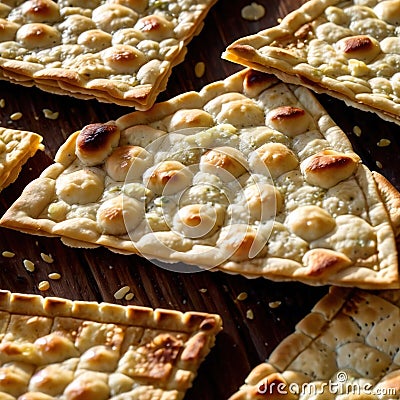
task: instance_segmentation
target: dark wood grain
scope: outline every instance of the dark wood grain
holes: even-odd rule
[[[117,303],[219,313],[224,321],[224,331],[218,336],[216,345],[201,367],[192,389],[186,395],[187,400],[222,400],[235,392],[253,367],[265,359],[282,339],[293,331],[295,325],[327,291],[328,287],[311,287],[297,283],[278,283],[260,279],[250,280],[240,276],[229,275],[218,272],[178,273],[164,269],[141,257],[119,255],[102,248],[91,250],[74,249],[64,246],[59,239],[32,236],[0,228],[0,252],[7,250],[15,252],[16,256],[10,260],[0,256],[0,288],[18,292],[41,294],[45,296],[59,296],[75,300],[106,301]],[[0,81],[0,97],[5,99],[5,107],[0,110],[0,125],[36,131],[44,137],[45,151],[37,153],[24,167],[17,181],[0,194],[0,213],[4,212],[20,194],[25,185],[38,176],[43,169],[51,164],[57,149],[71,133],[90,123],[114,119],[132,110],[126,107],[49,94],[34,88],[27,88]],[[251,2],[239,0],[219,0],[206,19],[204,29],[189,45],[186,60],[174,68],[166,91],[159,95],[159,102],[189,90],[198,90],[209,82],[221,79],[242,68],[219,58],[226,46],[239,37],[275,25],[278,19],[304,2],[296,0],[271,0],[259,1],[266,7],[266,15],[260,21],[252,22],[243,20],[240,15],[241,8]],[[335,121],[348,135],[357,152],[371,169],[378,170],[400,190],[400,127],[380,119],[375,115],[346,107],[344,103],[324,95],[318,97]],[[62,279],[51,282],[51,289],[41,293],[36,286],[53,271],[60,272]],[[129,285],[135,296],[132,301],[116,300],[112,295],[123,285]],[[193,68],[198,61],[207,63],[204,77],[196,78]],[[60,112],[57,120],[46,119],[41,111],[45,108]],[[27,272],[23,265],[24,258],[32,260],[36,267],[34,273]],[[41,259],[40,252],[53,255],[55,263],[49,264]],[[382,138],[391,139],[391,146],[379,147],[375,144]],[[23,117],[17,121],[11,121],[9,116],[16,111],[23,112]],[[282,302],[278,308],[269,308],[269,302],[278,300]],[[352,132],[355,124],[362,129],[360,138]],[[236,296],[245,291],[249,298],[239,302]],[[251,308],[255,319],[247,319],[247,312]],[[382,168],[377,167],[376,161],[381,162]]]

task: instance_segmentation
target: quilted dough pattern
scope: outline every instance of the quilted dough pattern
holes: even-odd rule
[[[308,316],[298,323],[295,333],[289,336],[275,349],[266,362],[255,367],[240,390],[231,396],[230,400],[256,400],[277,396],[283,399],[300,399],[328,400],[349,399],[382,400],[397,399],[400,392],[400,340],[399,309],[398,305],[399,291],[374,294],[361,291],[344,290],[332,287],[329,294],[319,301]]]
[[[130,306],[125,307],[106,303],[75,301],[51,297],[46,299],[35,295],[26,295],[0,291],[0,396],[1,400],[30,399],[48,400],[53,399],[71,400],[79,398],[90,400],[120,400],[124,399],[165,400],[182,400],[186,391],[191,385],[199,365],[214,344],[215,336],[221,329],[220,316],[193,312],[181,313],[177,311]]]
[[[276,27],[262,31],[255,35],[240,39],[229,46],[224,56],[228,59],[263,70],[268,69],[287,81],[302,84],[317,91],[329,91],[329,94],[336,96],[359,108],[377,112],[382,117],[398,123],[400,112],[400,76],[399,72],[400,58],[400,8],[397,0],[355,0],[351,1],[325,0],[307,2],[304,6],[290,14]]]
[[[67,94],[81,98],[93,98],[122,105],[134,106],[141,109],[149,108],[153,104],[158,93],[164,89],[172,67],[183,60],[186,50],[186,45],[201,26],[204,17],[215,1],[211,0],[158,1],[154,0],[93,0],[89,1],[63,0],[56,2],[49,0],[27,0],[0,2],[0,78],[24,85],[35,85],[44,90],[54,93]]]
[[[316,285],[330,283],[388,288],[399,285],[393,228],[371,172],[361,163],[344,134],[307,89],[282,83],[272,76],[249,70],[244,70],[224,80],[208,85],[200,93],[190,92],[168,102],[158,104],[148,111],[128,114],[115,121],[88,125],[71,135],[57,153],[54,163],[29,185],[1,219],[2,226],[32,233],[44,233],[60,237],[65,244],[76,247],[104,246],[124,254],[139,254],[157,262],[182,263],[251,276],[261,276],[277,280],[294,279]]]

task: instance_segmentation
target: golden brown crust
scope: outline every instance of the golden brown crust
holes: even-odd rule
[[[389,298],[385,299],[378,293],[348,290],[344,291],[331,286],[329,293],[316,304],[310,314],[297,324],[295,332],[283,340],[272,353],[267,361],[256,366],[247,377],[243,386],[231,396],[229,400],[257,400],[263,398],[275,398],[275,393],[270,394],[276,386],[271,382],[282,382],[280,393],[284,399],[299,398],[297,389],[303,389],[305,393],[318,393],[321,399],[341,399],[345,395],[347,399],[378,399],[378,393],[389,392],[388,398],[398,398],[400,368],[397,363],[397,351],[400,337],[389,333],[393,330],[397,330],[399,309],[397,304]],[[333,389],[340,381],[343,385],[344,392]],[[394,293],[398,295],[399,291],[395,289]],[[363,362],[358,361],[363,357]]]
[[[175,2],[168,7],[141,0],[122,0],[87,2],[74,2],[74,7],[67,2],[56,2],[49,0],[31,0],[22,2],[14,2],[4,10],[0,24],[0,44],[1,52],[0,63],[1,77],[14,83],[34,85],[46,91],[53,93],[73,96],[78,98],[91,99],[148,110],[153,104],[158,94],[164,90],[173,67],[183,61],[186,53],[186,46],[202,27],[204,18],[217,0]]]
[[[324,151],[310,157],[303,162],[301,167],[308,183],[320,186],[326,188],[336,185],[340,181],[344,180],[353,174],[359,162],[359,159],[338,152],[328,151]]]
[[[31,233],[59,236],[66,245],[85,248],[103,246],[124,254],[135,254],[172,263],[181,262],[251,277],[263,277],[276,280],[296,280],[314,285],[332,284],[368,288],[394,288],[399,286],[395,234],[392,222],[372,174],[359,160],[346,137],[307,89],[283,83],[250,70],[244,70],[221,81],[210,84],[198,92],[186,93],[143,112],[132,112],[111,123],[93,125],[72,134],[56,154],[55,163],[44,171],[38,179],[29,185],[1,219],[2,226]],[[267,117],[272,112],[275,118],[300,117],[301,130],[296,132],[291,124],[281,124],[278,131]],[[242,114],[228,112],[239,108],[244,105]],[[249,82],[257,81],[250,89]],[[250,110],[245,118],[240,116]]]
[[[201,363],[214,345],[216,335],[222,328],[222,321],[218,315],[195,312],[182,313],[178,311],[131,306],[70,300],[53,297],[45,297],[0,291],[0,316],[2,324],[1,360],[0,369],[2,375],[1,396],[6,399],[10,396],[27,399],[49,399],[63,396],[69,398],[106,399],[113,393],[119,397],[134,398],[142,393],[155,398],[182,399],[193,380]]]
[[[387,209],[397,236],[400,231],[400,197],[399,193],[393,185],[381,174],[375,171],[372,172],[374,179],[377,183],[379,190],[385,203]]]
[[[394,1],[382,1],[360,2],[356,1],[342,2],[338,0],[310,0],[283,18],[279,25],[261,31],[255,34],[241,38],[229,45],[224,53],[223,58],[264,72],[271,73],[288,83],[300,84],[320,93],[325,93],[343,100],[351,106],[375,113],[382,118],[399,124],[399,92],[397,88],[397,68],[389,68],[382,72],[381,65],[389,65],[398,57],[398,36],[397,32],[398,18],[398,4]]]
[[[114,124],[111,123],[105,124],[96,123],[85,126],[80,132],[76,141],[76,153],[80,160],[87,165],[92,165],[101,164],[104,159],[110,154],[113,148],[117,146],[120,138],[120,133],[118,127]]]
[[[27,161],[31,157],[35,154],[37,150],[45,148],[41,145],[42,137],[36,133],[0,127],[0,191],[2,190],[12,183],[17,179],[22,167]]]

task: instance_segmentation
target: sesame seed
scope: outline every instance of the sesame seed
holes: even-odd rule
[[[11,258],[15,256],[15,253],[14,253],[10,251],[3,251],[2,254],[2,256],[7,258]]]
[[[254,319],[254,314],[252,310],[250,309],[248,310],[247,310],[246,314],[246,318],[252,320]]]
[[[130,290],[130,288],[129,286],[125,286],[121,288],[114,293],[114,298],[118,300],[120,300],[126,296]]]
[[[35,270],[35,266],[33,262],[29,260],[25,259],[23,260],[23,264],[27,271],[32,272]]]
[[[15,113],[14,113],[10,115],[10,119],[13,121],[16,121],[22,118],[23,114],[21,112],[17,112]]]
[[[207,288],[202,288],[198,290],[200,291],[198,292],[205,293],[207,292]]]
[[[242,301],[247,299],[248,295],[246,292],[241,292],[237,297],[236,299],[239,301]]]
[[[382,168],[383,167],[381,162],[380,161],[376,161],[376,164],[378,168]]]
[[[38,285],[38,289],[41,291],[45,291],[49,289],[50,287],[50,283],[48,281],[44,280],[45,281],[41,281]]]
[[[201,78],[204,75],[205,71],[205,63],[203,62],[197,62],[194,69],[195,75],[197,78]]]
[[[133,293],[129,293],[125,296],[125,300],[129,301],[133,299],[134,298],[134,294]]]
[[[56,280],[60,279],[61,277],[62,276],[58,273],[55,272],[53,273],[48,274],[49,279]]]
[[[281,301],[271,301],[273,302],[269,302],[269,307],[273,309],[279,307],[281,305]]]
[[[51,254],[48,255],[44,253],[40,253],[40,255],[43,261],[47,262],[48,263],[53,263],[54,261],[54,260],[51,255]]]
[[[4,108],[6,104],[5,101],[5,99],[3,98],[1,99],[0,100],[0,108]]]
[[[242,18],[251,21],[256,21],[262,18],[265,14],[265,8],[261,5],[257,3],[253,2],[251,4],[246,6],[242,8],[241,13]]]
[[[353,128],[353,132],[356,136],[360,137],[362,132],[360,127],[358,126],[354,126]]]
[[[53,120],[57,119],[59,116],[59,112],[54,112],[49,109],[46,108],[42,110],[45,117],[45,118]]]
[[[390,145],[391,143],[392,142],[388,139],[381,139],[377,144],[378,147],[385,147]]]

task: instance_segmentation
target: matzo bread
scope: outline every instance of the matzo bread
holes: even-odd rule
[[[236,393],[231,396],[229,400],[252,400],[271,399],[304,400],[308,399],[319,400],[380,400],[398,399],[400,394],[399,339],[399,290],[380,293],[347,290],[331,287],[330,292],[315,305],[311,313],[297,324],[295,332],[282,341],[269,357],[267,361],[256,366],[247,377],[245,383]]]
[[[70,399],[105,400],[152,399],[175,400],[182,399],[195,378],[199,366],[215,343],[215,337],[222,328],[222,321],[218,315],[195,312],[184,313],[171,310],[81,301],[73,301],[56,297],[46,297],[0,291],[0,352],[0,399],[5,400],[23,399],[28,400]]]
[[[274,74],[284,81],[303,85],[317,92],[325,93],[343,100],[348,104],[366,111],[374,112],[382,118],[400,124],[400,104],[399,66],[400,58],[399,44],[400,42],[399,31],[400,16],[398,0],[353,0],[349,1],[331,0],[311,0],[285,17],[279,25],[261,31],[256,34],[241,38],[229,45],[223,55],[225,59],[250,67]]]
[[[272,76],[250,70],[244,70],[224,80],[208,85],[198,93],[190,92],[156,105],[150,111],[130,113],[114,121],[89,125],[72,134],[58,152],[54,163],[29,185],[1,219],[1,225],[29,233],[61,237],[65,244],[81,247],[105,246],[114,251],[126,254],[139,254],[153,260],[196,265],[203,268],[277,280],[296,280],[315,285],[332,284],[370,288],[399,286],[394,227],[371,172],[363,165],[344,134],[307,89],[282,83]],[[388,197],[395,198],[398,194],[390,184],[382,181]]]
[[[192,1],[116,0],[67,1],[35,0],[9,1],[0,4],[0,78],[26,86],[34,85],[48,92],[69,95],[84,99],[96,98],[101,101],[144,109],[150,108],[159,93],[164,90],[173,67],[183,61],[189,41],[202,29],[204,19],[215,0]]]
[[[23,166],[29,158],[33,156],[38,149],[43,149],[43,145],[41,143],[43,138],[37,133],[15,129],[0,127],[0,191],[12,183],[16,180]]]

